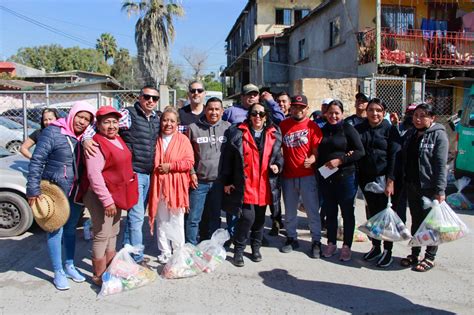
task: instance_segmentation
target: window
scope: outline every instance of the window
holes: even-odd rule
[[[381,15],[381,28],[389,28],[390,31],[398,34],[402,34],[406,33],[408,29],[413,29],[415,25],[415,10],[413,7],[391,6],[382,6]]]
[[[257,60],[257,64],[262,61],[263,57],[263,48],[261,45],[257,50],[257,54],[256,58]]]
[[[298,43],[298,61],[302,60],[306,58],[305,41],[305,39],[301,39]]]
[[[341,42],[340,33],[340,17],[336,17],[335,19],[330,22],[329,29],[329,47],[332,47],[340,43]]]
[[[295,9],[294,14],[294,19],[295,23],[299,22],[302,19],[309,14],[310,10],[308,9]]]
[[[285,63],[288,61],[288,46],[285,44],[276,44],[275,46],[271,46],[270,53],[270,61],[274,62],[278,62]]]
[[[275,24],[280,25],[290,25],[292,24],[291,13],[292,15],[292,10],[290,9],[276,9],[276,17]]]

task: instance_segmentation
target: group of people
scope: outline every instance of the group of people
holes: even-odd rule
[[[101,276],[114,257],[119,233],[121,210],[127,211],[123,234],[123,244],[139,246],[142,250],[132,256],[137,263],[147,267],[149,260],[143,253],[143,226],[147,208],[150,232],[155,235],[159,251],[158,262],[165,265],[176,250],[186,242],[194,244],[210,238],[221,225],[221,209],[226,211],[226,223],[234,248],[233,264],[239,267],[244,266],[244,252],[248,242],[251,248],[250,260],[257,262],[262,260],[261,247],[265,242],[264,231],[266,208],[270,208],[272,223],[270,235],[276,235],[285,227],[287,238],[279,251],[288,253],[299,247],[297,231],[297,210],[300,203],[304,204],[312,239],[310,258],[332,257],[338,250],[336,239],[339,207],[343,218],[344,235],[339,260],[349,261],[355,225],[354,202],[358,187],[363,191],[368,218],[385,209],[389,196],[401,218],[405,221],[406,203],[402,199],[408,199],[412,220],[412,232],[416,231],[429,210],[422,208],[422,196],[443,201],[445,196],[448,140],[443,126],[435,122],[435,113],[429,104],[420,104],[408,111],[403,123],[387,121],[387,107],[383,101],[375,98],[370,100],[362,93],[356,94],[356,114],[344,119],[344,105],[338,100],[324,99],[320,112],[310,120],[307,96],[281,93],[275,97],[250,83],[243,87],[239,102],[225,110],[220,98],[210,97],[204,105],[205,89],[201,82],[195,81],[188,85],[189,104],[178,110],[167,106],[160,115],[155,110],[160,94],[153,86],[143,86],[136,104],[119,111],[107,105],[96,109],[84,102],[76,102],[67,117],[56,120],[31,142],[37,145],[31,158],[27,189],[27,195],[31,206],[41,197],[40,181],[44,179],[57,184],[69,198],[72,213],[64,226],[48,234],[48,248],[54,271],[54,284],[59,290],[69,289],[67,277],[79,283],[86,280],[74,265],[75,228],[81,215],[83,203],[90,211],[93,229],[92,258],[93,282],[100,286]],[[433,268],[437,247],[428,247],[421,261],[419,247],[412,247],[412,253],[400,262],[422,272]],[[373,261],[380,267],[388,267],[392,262],[392,243],[374,240],[370,251],[364,255],[364,260]],[[365,185],[383,176],[386,181],[385,194],[377,194],[363,190]],[[327,229],[328,245],[321,245],[322,229]],[[42,126],[46,127],[50,117],[45,109]],[[67,258],[63,267],[61,249],[64,243]],[[285,210],[283,219],[281,200],[282,196]]]

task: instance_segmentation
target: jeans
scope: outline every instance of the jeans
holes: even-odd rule
[[[263,231],[265,219],[266,206],[259,206],[255,205],[243,204],[242,209],[242,215],[238,218],[237,223],[235,229],[235,237],[234,242],[235,246],[235,250],[242,253],[246,247],[249,231],[251,232],[250,236],[251,246],[253,248],[260,248],[263,236]]]
[[[343,176],[332,179],[330,176],[326,179],[320,178],[321,189],[324,200],[324,207],[326,211],[327,219],[327,232],[328,242],[335,245],[337,240],[338,216],[339,207],[340,207],[343,220],[343,227],[344,233],[343,240],[343,244],[351,248],[352,244],[355,226],[354,205],[354,201],[357,191],[357,185],[355,181],[355,173],[350,174],[343,174]]]
[[[219,182],[210,182],[198,181],[198,188],[190,190],[190,206],[189,213],[186,220],[186,242],[195,245],[198,243],[197,234],[200,229],[200,241],[202,241],[210,238],[215,231],[220,228],[221,222],[220,216],[223,192],[223,185]]]
[[[65,250],[66,264],[73,264],[74,260],[76,237],[76,227],[83,211],[83,207],[73,202],[73,198],[69,198],[70,210],[70,215],[65,225],[59,229],[53,232],[47,233],[47,240],[48,250],[54,271],[58,271],[63,269],[62,264],[62,244],[64,244]]]
[[[138,203],[128,211],[125,221],[124,237],[123,244],[128,244],[134,246],[143,245],[143,233],[142,231],[146,207],[147,207],[150,184],[150,175],[142,173],[137,173],[138,181],[138,188],[139,194]],[[143,261],[143,251],[138,254],[132,254],[132,256],[137,263]]]
[[[405,187],[406,187],[407,196],[410,212],[412,219],[411,233],[414,235],[425,218],[431,210],[431,208],[425,209],[423,208],[423,204],[422,197],[425,196],[431,199],[434,199],[434,191],[427,189],[421,189],[418,185],[411,183],[406,183]],[[438,250],[438,246],[427,246],[425,254],[425,258],[426,258],[432,261],[434,260]],[[413,256],[419,256],[421,251],[421,247],[412,247],[411,251]]]
[[[297,208],[300,197],[306,209],[309,222],[309,226],[313,241],[320,241],[321,237],[321,224],[319,212],[319,200],[317,183],[315,175],[295,178],[283,178],[282,184],[283,192],[283,198],[285,206],[285,213],[287,237],[297,239]]]

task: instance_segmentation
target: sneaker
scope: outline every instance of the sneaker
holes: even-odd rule
[[[295,249],[299,248],[299,244],[298,240],[290,237],[288,237],[286,242],[285,245],[279,250],[283,253],[289,253]]]
[[[313,241],[310,253],[310,257],[315,259],[320,258],[322,253],[321,246],[321,242],[317,241]]]
[[[70,289],[66,274],[65,274],[64,270],[60,269],[62,270],[55,271],[54,275],[54,279],[53,282],[55,286],[58,290],[66,290]]]
[[[157,256],[157,260],[160,264],[164,265],[167,264],[170,258],[170,256],[165,254],[160,254],[162,255]]]
[[[327,258],[331,257],[336,253],[337,249],[337,246],[338,245],[329,243],[325,248],[323,253],[323,257]]]
[[[346,262],[351,260],[351,248],[346,245],[343,245],[340,255],[339,260],[342,261]]]
[[[85,281],[86,279],[76,268],[73,264],[65,264],[65,270],[64,270],[67,277],[67,278],[71,278],[74,282],[80,283]]]
[[[382,253],[380,247],[373,246],[370,251],[363,255],[363,259],[367,261],[372,261],[378,258]]]
[[[380,258],[377,262],[376,266],[382,268],[386,268],[390,266],[393,261],[392,256],[392,252],[389,250],[384,250],[383,253]]]

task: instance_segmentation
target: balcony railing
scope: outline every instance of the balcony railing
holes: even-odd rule
[[[410,30],[403,34],[391,32],[387,29],[383,29],[381,35],[381,63],[404,64],[422,65],[429,66],[457,66],[461,67],[474,66],[474,33],[470,33],[438,31]],[[359,64],[369,63],[375,61],[376,46],[375,29],[358,33],[359,51]]]

